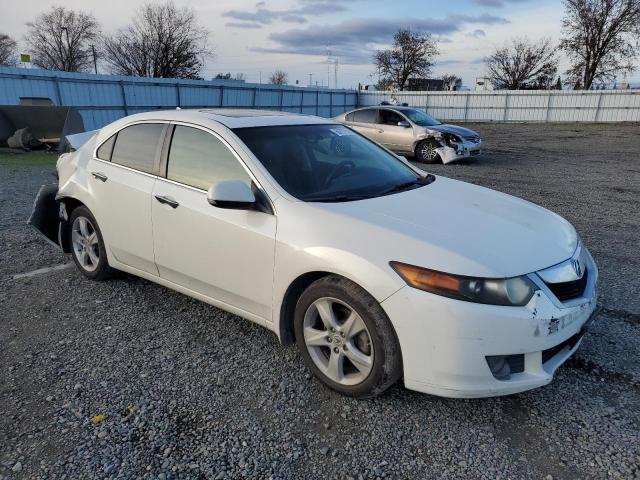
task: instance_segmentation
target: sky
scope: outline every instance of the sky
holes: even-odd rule
[[[451,73],[462,77],[464,84],[473,88],[476,78],[485,75],[483,60],[495,48],[515,37],[559,39],[563,8],[559,0],[266,0],[174,0],[177,6],[186,6],[195,10],[199,23],[210,32],[209,43],[215,55],[207,60],[203,77],[210,78],[219,72],[244,73],[248,82],[266,82],[270,73],[278,68],[288,72],[289,83],[329,85],[335,87],[335,63],[337,58],[337,88],[354,88],[359,84],[376,84],[377,74],[371,59],[375,50],[389,46],[394,32],[402,28],[431,33],[439,42],[440,55],[436,59],[432,77]],[[136,8],[147,2],[139,0],[58,0],[57,5],[91,12],[101,24],[104,32],[114,31],[125,26]],[[27,22],[52,4],[46,0],[20,0],[4,10],[0,22],[0,33],[7,33],[19,41],[21,51],[26,51],[23,40]],[[565,69],[568,61],[563,57],[560,67]]]

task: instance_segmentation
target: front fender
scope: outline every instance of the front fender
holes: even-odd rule
[[[426,139],[434,139],[444,146],[444,143],[442,139],[442,133],[433,131],[435,132],[426,131],[426,132],[418,134],[415,139],[412,145],[412,151],[416,152],[415,151],[419,143]]]
[[[348,279],[357,284],[365,290],[380,303],[392,295],[404,286],[404,282],[391,269],[388,265],[382,267],[350,252],[331,247],[323,247],[319,246],[299,249],[280,244],[276,246],[276,262],[274,272],[274,299],[272,313],[272,327],[282,341],[282,336],[292,319],[286,316],[283,306],[290,287],[296,283],[301,277],[308,276],[314,278],[328,274],[338,275]]]

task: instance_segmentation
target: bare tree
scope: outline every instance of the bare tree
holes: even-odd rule
[[[225,73],[219,73],[213,78],[216,79],[230,80],[233,79],[239,81],[245,81],[247,76],[243,73],[238,73],[234,76],[229,72]]]
[[[159,78],[176,78],[199,79],[205,64],[205,58],[213,54],[207,47],[208,31],[198,25],[194,10],[187,8],[178,9],[172,1],[163,3],[150,3],[143,6],[136,12],[130,25],[113,35],[105,37],[103,43],[104,58],[111,72],[115,74]]]
[[[387,84],[393,82],[400,91],[405,89],[409,77],[425,77],[429,75],[433,66],[433,60],[438,54],[437,42],[428,34],[415,33],[408,29],[400,29],[393,37],[394,43],[391,49],[377,50],[373,58],[378,70]]]
[[[544,38],[535,43],[525,38],[512,39],[512,42],[496,49],[494,53],[485,60],[489,77],[496,88],[513,90],[520,89],[550,89],[557,71],[558,61],[555,48],[550,39]]]
[[[35,21],[27,23],[28,31],[25,38],[31,52],[32,64],[45,69],[75,72],[90,70],[94,65],[94,45],[100,34],[99,24],[93,15],[79,11],[70,10],[63,7],[54,7],[36,17]]]
[[[451,91],[459,89],[462,85],[462,79],[458,76],[454,74],[446,74],[441,77],[445,85],[445,89]]]
[[[394,83],[387,78],[382,78],[376,83],[375,88],[378,91],[386,91],[393,90],[394,84]]]
[[[279,69],[270,74],[269,81],[269,83],[279,85],[283,85],[288,83],[288,74],[282,70]]]
[[[0,65],[7,66],[16,66],[16,57],[17,43],[9,36],[5,34],[0,34]]]
[[[561,49],[567,53],[571,60],[571,66],[567,71],[567,83],[572,85],[577,89],[588,89],[596,82],[612,81],[618,73],[628,73],[634,70],[633,62],[636,55],[640,36],[640,0],[564,0],[565,16],[562,23],[563,35],[560,44]]]

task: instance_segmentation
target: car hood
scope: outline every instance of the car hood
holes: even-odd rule
[[[461,137],[478,136],[478,133],[470,129],[454,125],[445,124],[435,125],[436,126],[424,127],[428,130],[437,131],[443,133],[448,133],[456,135]]]
[[[356,202],[314,204],[340,217],[346,222],[335,220],[334,235],[350,235],[349,247],[359,249],[367,256],[375,256],[378,263],[394,260],[450,273],[490,278],[506,278],[533,272],[561,262],[571,257],[577,246],[577,234],[572,225],[556,214],[534,204],[500,192],[443,177],[437,177],[436,181],[428,185],[401,193]]]

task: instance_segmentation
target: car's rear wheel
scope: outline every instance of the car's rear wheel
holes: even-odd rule
[[[108,278],[114,272],[108,265],[106,252],[101,232],[95,219],[89,210],[85,206],[81,206],[73,210],[69,220],[71,245],[71,251],[74,262],[80,271],[88,278],[95,280],[102,280]]]
[[[434,139],[427,139],[420,142],[416,147],[415,154],[416,160],[422,163],[427,163],[431,164],[441,162],[441,158],[437,150],[441,145]]]
[[[371,397],[383,392],[400,378],[402,372],[401,355],[397,338],[388,318],[377,301],[359,286],[343,277],[328,276],[318,280],[308,287],[297,302],[294,321],[297,345],[308,367],[318,379],[331,388],[343,394],[356,397]]]

